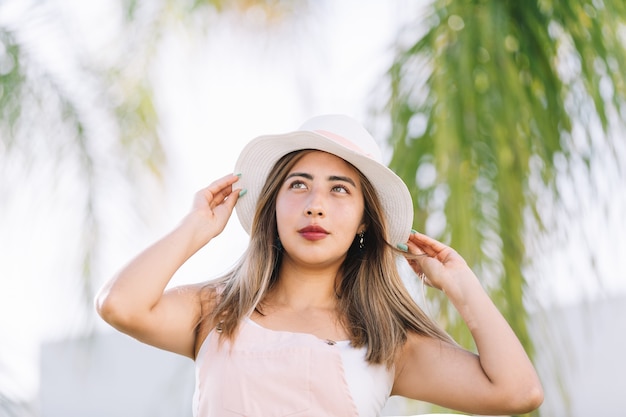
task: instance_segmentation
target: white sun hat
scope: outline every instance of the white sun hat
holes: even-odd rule
[[[324,151],[337,156],[350,163],[365,175],[373,186],[381,203],[389,232],[389,243],[395,245],[407,242],[412,227],[413,215],[412,199],[407,187],[401,178],[383,164],[380,149],[371,134],[355,120],[345,115],[321,115],[308,120],[296,131],[282,134],[260,136],[249,142],[242,151],[236,163],[234,172],[242,174],[236,186],[247,190],[246,195],[239,199],[236,206],[236,211],[242,227],[249,235],[256,208],[261,191],[272,168],[281,157],[293,151],[307,149]]]

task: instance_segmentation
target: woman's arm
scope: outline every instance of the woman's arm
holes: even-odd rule
[[[449,247],[422,234],[413,233],[407,242],[410,254],[425,254],[408,260],[416,273],[424,273],[428,284],[443,291],[454,305],[467,325],[476,343],[478,356],[457,346],[431,338],[411,334],[398,359],[393,393],[434,403],[465,412],[485,414],[514,414],[527,412],[537,408],[543,400],[543,391],[535,370],[517,337],[484,290],[477,278],[460,255]]]
[[[148,344],[193,358],[195,354],[196,327],[201,315],[200,292],[203,284],[189,285],[164,291],[171,278],[184,262],[223,230],[231,214],[237,200],[239,190],[231,187],[239,178],[234,175],[228,175],[216,181],[206,188],[196,193],[192,210],[174,230],[142,252],[102,287],[96,298],[96,309],[103,319],[119,330]]]

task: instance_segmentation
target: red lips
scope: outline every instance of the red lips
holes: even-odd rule
[[[328,233],[325,229],[320,226],[316,225],[309,225],[297,231],[302,237],[306,238],[305,239],[313,241],[322,239],[326,237]]]

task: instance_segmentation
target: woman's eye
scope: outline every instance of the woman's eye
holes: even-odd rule
[[[335,185],[334,187],[333,185],[332,191],[334,191],[344,193],[349,193],[349,191],[347,187],[343,185]]]
[[[290,184],[289,188],[296,189],[306,189],[306,185],[304,182],[300,181],[295,181]]]

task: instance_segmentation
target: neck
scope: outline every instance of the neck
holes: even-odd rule
[[[336,288],[337,284],[338,268],[312,269],[306,269],[292,264],[288,262],[283,262],[276,285],[272,292],[272,298],[274,302],[299,310],[313,308],[335,309],[336,304]]]

